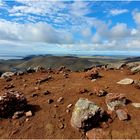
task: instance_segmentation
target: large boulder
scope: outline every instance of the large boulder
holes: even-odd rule
[[[81,129],[85,131],[86,131],[97,126],[99,122],[104,114],[104,113],[103,109],[98,106],[93,102],[92,102],[87,99],[80,98],[75,105],[74,109],[72,113],[71,124],[74,128]]]
[[[1,77],[1,78],[6,79],[6,78],[10,78],[15,74],[12,72],[6,72],[2,74]]]
[[[92,68],[94,69],[88,70],[85,74],[85,78],[87,78],[91,80],[93,79],[97,79],[99,76],[99,74],[96,68]]]
[[[7,118],[13,116],[15,112],[20,111],[24,111],[26,109],[27,105],[27,101],[25,97],[24,98],[23,94],[20,93],[15,91],[13,92],[14,91],[10,91],[5,93],[1,96],[0,97],[0,117],[3,118]]]
[[[134,81],[134,80],[129,78],[125,78],[117,82],[117,84],[124,85],[129,85],[133,83]]]
[[[136,67],[133,67],[131,70],[131,72],[134,74],[140,72],[140,65]]]
[[[120,69],[124,66],[125,66],[125,63],[111,63],[107,65],[107,69],[115,69],[119,70]]]
[[[125,98],[124,94],[114,93],[110,93],[106,95],[106,102],[108,109],[109,110],[114,111],[112,110],[116,110],[116,108],[118,108],[120,106],[125,106],[126,102],[126,96]]]
[[[35,72],[40,72],[45,71],[45,67],[44,69],[42,66],[38,66],[33,68]]]

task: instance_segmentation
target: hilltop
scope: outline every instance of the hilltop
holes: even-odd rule
[[[100,97],[95,94],[95,90],[99,90],[99,89],[107,91],[107,93],[113,93],[124,94],[128,102],[124,108],[129,115],[129,119],[125,121],[120,121],[118,117],[114,113],[111,121],[104,119],[99,127],[104,131],[105,137],[102,138],[140,138],[140,133],[139,135],[140,128],[139,126],[140,118],[138,114],[140,114],[140,109],[133,107],[131,103],[140,103],[139,92],[139,88],[136,88],[134,84],[124,85],[120,85],[116,83],[125,78],[130,78],[134,80],[139,80],[140,73],[131,74],[129,67],[124,66],[117,70],[115,69],[97,68],[99,73],[100,77],[95,80],[91,80],[85,77],[85,72],[73,72],[68,70],[63,67],[53,70],[49,69],[44,71],[31,72],[15,74],[10,80],[0,78],[0,86],[1,96],[4,92],[11,91],[17,91],[22,93],[26,97],[28,102],[31,106],[30,110],[34,113],[28,119],[24,116],[17,119],[7,118],[9,119],[1,119],[0,132],[0,138],[8,138],[13,139],[17,138],[32,139],[38,138],[47,139],[51,138],[64,139],[76,139],[86,138],[86,132],[80,131],[72,127],[70,122],[72,114],[75,104],[79,98],[85,98],[95,103],[102,108],[107,111],[106,99],[106,95]]]

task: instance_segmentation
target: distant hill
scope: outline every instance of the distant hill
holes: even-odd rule
[[[31,67],[41,66],[45,68],[51,68],[55,69],[61,67],[59,66],[64,66],[74,71],[81,71],[85,69],[89,68],[96,65],[103,65],[121,62],[126,63],[136,62],[140,62],[140,57],[131,57],[124,59],[118,57],[117,59],[112,57],[113,58],[105,57],[98,57],[100,56],[94,57],[86,57],[68,56],[54,56],[47,54],[49,55],[37,55],[39,56],[34,55],[28,56],[22,59],[3,60],[0,60],[0,73],[3,72],[8,71],[25,70],[26,68]]]
[[[39,57],[34,57],[31,59],[26,61],[21,64],[18,65],[14,68],[20,69],[24,69],[30,67],[43,66],[41,67],[47,68],[51,68],[55,69],[61,67],[59,66],[64,66],[74,71],[81,70],[85,68],[86,68],[90,67],[95,64],[87,59],[69,56],[65,56],[61,57],[57,56],[37,56]],[[94,63],[97,64],[99,63]]]
[[[126,62],[126,63],[135,62],[140,62],[140,57],[129,57],[123,60],[127,61]]]

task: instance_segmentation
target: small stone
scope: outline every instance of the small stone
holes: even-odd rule
[[[134,81],[135,80],[128,78],[124,78],[126,79],[123,79],[118,82],[117,83],[117,84],[124,85],[129,85],[133,83]]]
[[[64,99],[65,98],[61,97],[57,100],[58,103],[59,101],[59,103],[63,101]]]
[[[54,102],[54,100],[52,99],[48,99],[48,104],[50,104]]]
[[[79,89],[79,93],[81,94],[89,92],[87,89],[83,88],[84,89]]]
[[[97,79],[92,79],[91,82],[93,82],[97,81]]]
[[[24,121],[28,122],[29,120],[29,118],[25,118],[27,119]]]
[[[40,88],[39,87],[35,87],[35,90],[40,90]]]
[[[43,94],[46,95],[50,94],[51,93],[47,90],[48,91],[44,91]]]
[[[94,94],[91,92],[87,94],[90,96]]]
[[[69,113],[71,111],[68,109],[66,109],[66,113]]]
[[[132,103],[132,107],[133,106],[137,108],[140,108],[140,103]]]
[[[57,107],[59,106],[55,104],[54,107],[58,108]]]
[[[29,111],[25,113],[26,117],[31,117],[33,115],[31,111]]]
[[[118,109],[117,111],[116,109],[116,113],[119,119],[119,120],[123,121],[128,119],[128,114],[126,113],[127,112],[122,109]]]
[[[64,129],[64,124],[62,123],[60,123],[59,126],[60,129]]]
[[[17,119],[21,117],[22,115],[23,117],[24,112],[22,111],[17,111],[17,113],[16,111],[12,117],[12,119]]]
[[[108,121],[108,122],[110,125],[113,121],[113,119],[109,118]]]
[[[32,94],[32,97],[38,97],[38,95],[39,94],[36,93]]]
[[[27,87],[27,84],[24,84],[23,86],[24,88]]]
[[[94,89],[95,96],[96,95],[99,97],[104,96],[108,93],[104,90],[100,90],[102,89],[97,90],[99,89]]]
[[[101,125],[102,128],[104,129],[109,128],[109,125],[105,122],[104,121]]]
[[[67,107],[69,110],[71,108],[73,104],[69,104]]]

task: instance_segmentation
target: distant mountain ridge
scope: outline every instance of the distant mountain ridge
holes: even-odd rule
[[[0,61],[0,72],[11,71],[24,70],[28,68],[28,67],[32,67],[41,66],[45,68],[51,68],[56,69],[60,67],[60,66],[64,66],[74,71],[81,71],[85,69],[89,68],[96,65],[96,66],[98,65],[99,66],[108,64],[113,63],[123,62],[123,63],[140,62],[140,57],[136,57],[120,58],[116,59],[116,56],[113,60],[113,58],[109,58],[104,56],[99,57],[93,56],[95,57],[79,57],[75,55],[71,56],[55,56],[48,54],[46,55],[32,55],[25,57],[22,59],[1,60]]]

